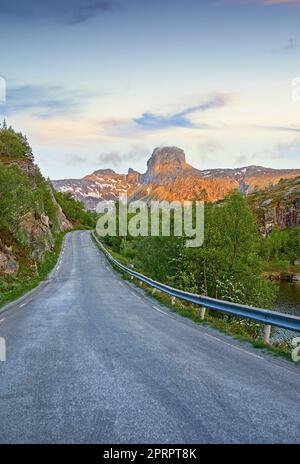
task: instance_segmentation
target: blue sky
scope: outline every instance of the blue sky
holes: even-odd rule
[[[300,74],[300,0],[154,0],[150,2],[133,0],[56,0],[51,3],[34,0],[0,1],[0,76],[6,80],[7,98],[0,106],[0,115],[17,128],[27,133],[43,173],[53,178],[80,177],[96,169],[110,167],[124,173],[130,166],[143,172],[148,157],[157,145],[177,145],[185,150],[188,162],[201,169],[259,164],[275,167],[300,167],[300,103],[292,100],[292,80]]]

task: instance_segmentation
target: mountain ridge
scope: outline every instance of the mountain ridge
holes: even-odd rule
[[[196,200],[217,201],[222,199],[233,190],[237,189],[245,193],[250,193],[276,184],[282,179],[300,176],[300,169],[276,169],[253,165],[236,168],[219,168],[200,170],[187,163],[184,151],[177,147],[156,147],[147,162],[147,169],[145,173],[141,173],[129,167],[127,174],[119,174],[109,168],[96,170],[80,179],[71,179],[53,180],[52,183],[55,189],[62,192],[69,192],[77,199],[83,202],[87,209],[95,209],[100,200],[116,200],[125,194],[131,199],[141,199],[148,200],[152,199],[171,200]]]

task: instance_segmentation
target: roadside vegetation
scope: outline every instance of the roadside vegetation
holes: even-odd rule
[[[101,240],[108,246],[114,257],[122,263],[156,280],[180,289],[232,302],[270,309],[274,306],[278,295],[278,285],[267,278],[264,274],[268,266],[275,258],[292,262],[300,250],[299,229],[280,231],[276,230],[266,238],[261,236],[256,217],[253,213],[244,195],[235,192],[229,196],[219,205],[207,204],[205,212],[205,244],[199,248],[185,248],[185,237],[133,237],[105,237]],[[290,358],[289,343],[281,342],[270,347],[262,342],[262,331],[264,325],[212,310],[206,310],[205,322],[237,338],[249,341],[258,348],[267,347],[277,353]],[[198,306],[177,300],[172,302],[169,296],[157,291],[153,291],[142,283],[144,288],[173,310],[202,324]]]
[[[24,259],[20,268],[20,270],[17,276],[11,275],[6,276],[0,275],[0,312],[2,307],[10,302],[15,300],[34,288],[40,283],[45,280],[56,264],[61,251],[63,240],[65,234],[61,233],[56,237],[53,249],[46,252],[42,260],[36,263],[24,254]]]
[[[205,211],[205,238],[203,246],[195,248],[186,248],[185,243],[185,237],[176,237],[171,233],[170,237],[154,237],[150,236],[142,237],[104,237],[104,241],[116,252],[128,260],[136,269],[154,279],[181,289],[205,295],[211,297],[266,308],[270,307],[277,298],[277,286],[263,278],[263,272],[266,263],[261,251],[262,244],[255,217],[250,209],[244,196],[239,193],[232,193],[221,205],[207,204]],[[174,229],[171,217],[171,231]]]
[[[121,274],[123,279],[129,281],[137,286],[149,296],[155,299],[166,307],[171,311],[179,314],[183,317],[190,319],[197,324],[214,328],[242,342],[248,343],[256,349],[264,350],[276,356],[279,356],[291,361],[291,347],[286,343],[280,343],[266,344],[262,337],[263,325],[255,322],[229,315],[213,310],[206,309],[205,318],[203,321],[201,318],[201,308],[197,305],[189,303],[179,299],[175,299],[165,293],[153,288],[121,271],[118,267],[113,266],[117,272]],[[127,267],[132,267],[132,262],[122,255],[114,251],[106,244],[108,250],[114,258]]]
[[[300,259],[300,226],[296,226],[292,228],[281,230],[275,226],[266,238],[261,241],[261,247],[260,252],[265,262],[265,267],[266,271],[294,273],[300,272],[300,265],[295,265],[296,260]]]

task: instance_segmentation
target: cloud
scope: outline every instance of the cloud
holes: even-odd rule
[[[86,163],[86,158],[85,158],[82,156],[78,155],[74,155],[69,158],[65,158],[65,164],[70,165],[74,165],[74,164],[78,165]]]
[[[83,23],[91,18],[115,10],[111,0],[53,0],[50,2],[38,0],[9,0],[11,1],[1,0],[0,16],[12,17],[14,19],[19,18],[23,20],[53,20],[64,24],[73,25]]]
[[[136,146],[130,149],[125,153],[120,152],[116,150],[114,151],[108,151],[97,155],[93,155],[85,156],[77,154],[72,155],[65,158],[65,164],[70,165],[81,165],[86,164],[98,166],[110,166],[114,166],[119,167],[123,163],[129,164],[128,163],[137,161],[144,157],[144,154],[147,150],[141,147]]]
[[[99,164],[103,165],[107,164],[108,165],[118,166],[122,163],[127,162],[133,162],[138,160],[141,158],[143,151],[141,150],[132,150],[127,153],[122,153],[115,151],[105,153],[98,155],[94,163],[95,164],[99,165]]]
[[[204,162],[210,162],[214,160],[216,152],[217,153],[221,152],[225,149],[224,148],[220,142],[216,140],[212,139],[208,139],[208,140],[202,142],[198,144],[197,151],[199,151],[201,161]]]
[[[276,149],[279,158],[285,158],[289,159],[294,158],[300,160],[300,142],[300,138],[293,140],[290,142],[283,144],[278,144],[278,145]],[[299,167],[300,165],[300,161],[299,161]]]
[[[256,125],[251,127],[256,128],[264,130],[274,131],[293,132],[300,132],[300,126],[276,126],[270,125],[272,126],[264,125]]]
[[[71,91],[59,86],[25,85],[9,87],[7,89],[6,101],[3,107],[4,112],[8,115],[12,113],[27,111],[31,112],[33,115],[42,118],[55,117],[77,112],[80,108],[92,95],[87,94],[77,91]]]
[[[152,113],[145,113],[140,117],[133,119],[134,122],[139,126],[147,130],[154,130],[167,128],[172,127],[193,128],[204,129],[210,127],[206,124],[199,124],[195,125],[191,120],[190,122],[189,116],[197,112],[204,112],[209,110],[226,106],[228,100],[228,96],[224,95],[215,95],[208,100],[200,104],[187,108],[180,112],[174,114],[166,115],[160,115]]]
[[[287,166],[285,165],[286,161],[298,161],[298,166],[294,164],[294,168],[300,168],[299,156],[300,152],[300,137],[289,142],[277,144],[272,147],[258,150],[253,153],[246,156],[245,155],[239,156],[236,160],[236,165],[257,164],[261,165],[263,159],[266,166],[266,160],[271,167],[275,167],[271,164],[276,160],[281,161],[283,166],[276,166],[286,168]]]

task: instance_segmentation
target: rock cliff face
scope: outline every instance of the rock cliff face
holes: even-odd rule
[[[143,184],[166,184],[173,181],[178,177],[201,175],[201,173],[191,166],[186,163],[185,154],[183,150],[176,147],[163,147],[161,148],[156,148],[153,152],[147,163],[147,172],[142,177]]]
[[[100,200],[116,200],[126,193],[130,199],[144,199],[177,200],[181,201],[188,200],[201,200],[214,201],[222,199],[235,188],[248,194],[278,183],[283,178],[292,178],[300,175],[300,170],[279,170],[255,166],[251,166],[234,169],[221,169],[199,170],[188,164],[183,150],[176,147],[159,147],[154,150],[147,163],[147,170],[143,175],[129,168],[128,175],[117,174],[110,169],[96,171],[80,180],[66,180],[52,181],[56,190],[69,192],[84,203],[87,209],[94,209]]]
[[[276,226],[282,229],[300,225],[300,176],[292,179],[282,179],[279,183],[264,190],[249,195],[248,199],[251,206],[259,219],[261,230],[263,234],[267,234]]]
[[[3,244],[1,238],[0,240],[0,276],[1,274],[12,275],[17,274],[19,270],[19,264],[16,257],[13,254],[12,250],[12,246],[7,246]]]

